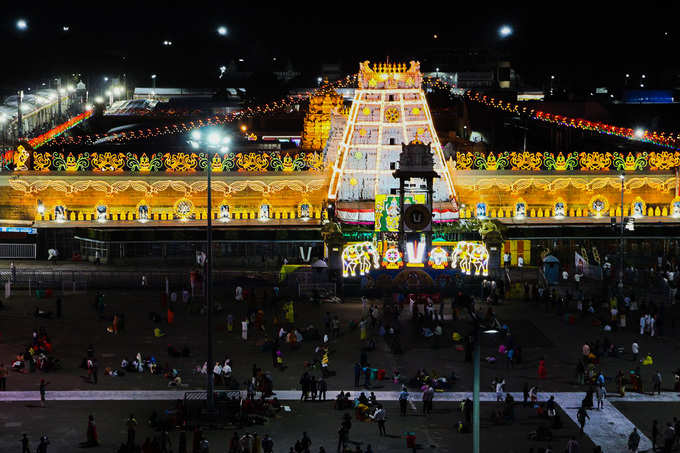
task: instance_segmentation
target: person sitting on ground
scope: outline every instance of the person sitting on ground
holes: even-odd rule
[[[369,401],[364,392],[361,392],[358,398],[358,402],[361,404],[368,405],[369,403]]]

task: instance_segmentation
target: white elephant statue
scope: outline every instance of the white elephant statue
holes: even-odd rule
[[[466,241],[459,241],[451,254],[451,268],[459,267],[461,271],[467,275],[472,275],[472,270],[474,267],[474,275],[477,276],[481,275],[488,276],[488,265],[489,253],[484,243],[480,242]]]
[[[371,268],[379,269],[379,254],[376,248],[372,242],[361,242],[363,243],[352,244],[345,247],[342,252],[343,272],[343,277],[356,277],[358,275],[363,276],[370,272]]]

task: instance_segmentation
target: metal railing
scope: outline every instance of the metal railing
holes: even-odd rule
[[[165,289],[167,278],[167,284],[172,291],[181,288],[191,289],[190,271],[126,271],[96,270],[68,270],[50,269],[28,270],[17,271],[14,279],[10,271],[0,271],[0,283],[11,281],[14,289],[34,291],[38,289],[45,289],[60,290],[66,292],[93,289],[151,289],[161,291]],[[236,279],[254,272],[229,270],[213,270],[214,287],[218,287],[221,282]],[[274,282],[278,280],[278,272],[260,272],[256,273],[257,277]],[[142,285],[142,275],[146,278],[144,287]],[[195,296],[203,292],[197,289]]]
[[[0,246],[0,259],[36,259],[36,244],[24,244],[2,243]]]

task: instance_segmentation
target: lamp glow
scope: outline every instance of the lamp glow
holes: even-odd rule
[[[216,132],[213,132],[208,135],[207,140],[210,145],[214,146],[220,143],[221,139],[220,134]]]
[[[505,38],[513,34],[513,28],[508,25],[502,25],[499,30],[499,34],[501,38]]]

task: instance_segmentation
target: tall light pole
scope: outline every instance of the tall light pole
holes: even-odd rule
[[[152,82],[152,86],[151,97],[154,98],[155,98],[156,82],[157,74],[152,74],[151,76]]]
[[[208,357],[207,362],[208,378],[206,398],[208,414],[215,414],[214,375],[212,371],[214,367],[213,334],[213,323],[212,270],[213,257],[212,250],[212,200],[211,187],[212,159],[216,152],[225,153],[229,150],[230,137],[225,135],[221,129],[213,129],[202,131],[196,129],[191,132],[189,143],[194,149],[205,149],[207,156],[207,213],[206,276],[205,280],[206,284],[207,321],[208,337]]]
[[[480,453],[480,376],[481,334],[495,334],[499,332],[494,329],[490,329],[484,326],[474,307],[474,299],[470,299],[468,307],[469,312],[474,324],[473,376],[473,453]]]
[[[621,220],[620,231],[620,259],[619,280],[618,284],[621,295],[623,292],[623,286],[624,264],[624,192],[625,176],[623,173],[619,175],[621,183],[621,215],[620,222]]]

